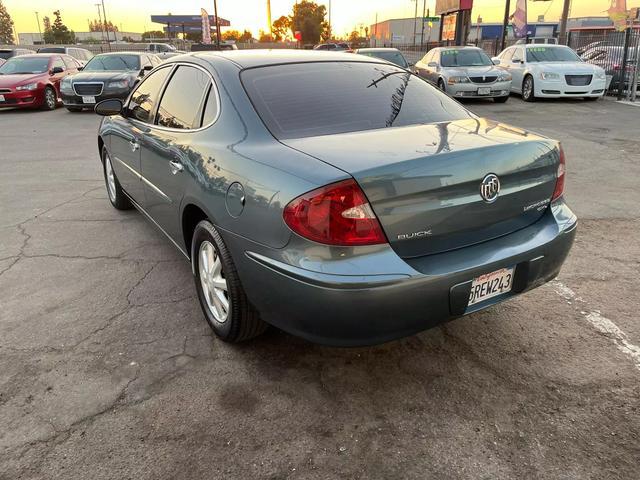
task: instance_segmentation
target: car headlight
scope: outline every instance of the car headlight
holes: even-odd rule
[[[16,90],[21,91],[32,91],[37,89],[38,87],[38,83],[29,83],[31,84],[27,84],[19,86],[16,87]]]
[[[465,76],[452,76],[448,78],[448,84],[452,85],[458,83],[470,83],[469,77]]]
[[[107,86],[107,88],[112,89],[125,89],[129,87],[129,82],[126,80],[120,80],[118,81],[110,81]]]
[[[550,72],[543,72],[540,74],[540,78],[543,80],[558,80],[560,79],[560,75],[558,73]]]
[[[71,92],[72,90],[72,82],[70,78],[69,77],[65,77],[61,82],[60,87],[61,91],[67,92]]]
[[[596,79],[602,80],[606,79],[606,74],[604,70],[599,70],[601,71],[596,71],[595,76]]]
[[[497,80],[501,82],[504,81],[511,81],[512,79],[512,75],[508,73],[505,72],[503,73],[498,74],[498,76]]]

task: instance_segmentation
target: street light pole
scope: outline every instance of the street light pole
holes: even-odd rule
[[[94,5],[97,6],[98,13],[99,17],[100,30],[101,34],[101,40],[104,44],[105,41],[104,30],[104,25],[102,22],[102,17],[100,7],[100,5],[102,4],[98,3]]]
[[[39,36],[39,40],[42,44],[43,42],[39,18],[39,12],[36,11],[35,13],[37,22]]]
[[[414,48],[416,46],[417,26],[417,18],[418,0],[412,0],[415,2],[414,19],[414,25],[413,40],[413,44]]]

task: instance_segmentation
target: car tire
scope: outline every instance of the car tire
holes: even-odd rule
[[[42,106],[42,109],[50,111],[55,110],[57,106],[58,101],[56,92],[54,88],[50,86],[46,86],[44,92],[44,98]]]
[[[438,78],[437,86],[440,90],[446,92],[446,86],[444,81],[441,77],[439,80]]]
[[[522,99],[527,102],[533,102],[536,100],[534,90],[534,78],[530,75],[526,75],[523,81],[522,90]]]
[[[80,112],[84,109],[77,107],[66,107],[66,108],[69,112],[78,113],[76,112]]]
[[[113,207],[119,210],[130,210],[133,206],[131,202],[124,192],[118,180],[112,165],[110,156],[105,146],[102,150],[103,173],[105,180],[105,184],[107,189],[108,197]]]
[[[222,238],[209,220],[202,220],[196,226],[192,237],[191,252],[192,269],[199,302],[206,320],[215,334],[223,341],[233,343],[239,342],[253,338],[263,333],[267,329],[268,325],[260,319],[258,312],[249,302],[241,283],[233,260]]]
[[[493,99],[495,103],[505,103],[508,101],[509,97],[509,95],[505,95],[507,96],[498,97],[494,97]]]

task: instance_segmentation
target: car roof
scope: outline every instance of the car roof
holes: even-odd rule
[[[151,54],[148,52],[142,52],[126,51],[122,51],[120,52],[107,52],[96,54],[96,56],[111,56],[130,55],[147,55]]]
[[[540,47],[547,48],[571,48],[565,45],[564,45],[549,43],[551,44],[536,44],[530,43],[532,44],[518,45],[521,46],[525,46],[525,48],[542,48]]]
[[[379,59],[363,56],[351,55],[343,51],[339,52],[307,50],[279,49],[268,50],[264,49],[249,49],[245,50],[230,50],[223,53],[214,51],[205,51],[192,54],[204,60],[216,60],[222,58],[231,61],[242,68],[248,68],[273,65],[294,63],[317,62],[329,62],[334,61],[372,63],[380,63]]]
[[[60,56],[69,56],[63,53],[51,52],[53,53],[37,53],[21,55],[18,57],[13,57],[16,58],[31,58],[35,57],[50,58],[55,56],[59,57]]]
[[[473,49],[477,50],[481,50],[481,48],[480,47],[472,46],[464,45],[466,46],[457,46],[453,45],[451,46],[434,48],[433,50],[446,50],[450,49],[461,50],[469,50]]]

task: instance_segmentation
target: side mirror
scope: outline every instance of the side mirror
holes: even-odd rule
[[[123,107],[123,102],[118,99],[108,99],[97,103],[94,109],[95,113],[102,116],[113,116],[122,113]]]
[[[80,65],[82,66],[78,66],[77,69],[78,71],[82,71],[84,68],[84,66]]]
[[[438,67],[438,63],[434,62],[429,62],[427,66],[431,68],[436,68]]]
[[[58,66],[59,67],[54,67],[51,69],[51,73],[52,75],[59,74],[64,72],[64,70],[63,68]]]
[[[151,65],[148,65],[144,66],[142,70],[145,71],[149,71],[153,69],[154,67]]]
[[[493,57],[492,60],[493,64],[496,65],[500,65],[501,63],[501,62],[500,58],[496,57]]]

